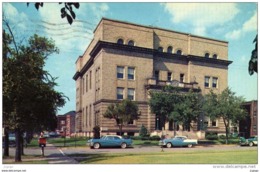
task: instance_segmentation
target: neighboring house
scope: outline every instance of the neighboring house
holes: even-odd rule
[[[76,132],[88,133],[92,132],[94,126],[99,125],[104,133],[118,133],[118,128],[115,121],[102,117],[109,104],[114,103],[127,98],[135,101],[138,105],[141,112],[140,119],[131,122],[123,127],[123,131],[129,135],[138,134],[142,124],[151,132],[162,129],[159,125],[155,114],[151,113],[148,103],[149,98],[148,94],[150,90],[159,90],[164,86],[169,84],[181,88],[186,92],[189,88],[196,90],[200,89],[202,94],[206,94],[212,89],[217,93],[221,93],[228,85],[228,67],[232,62],[228,60],[228,42],[189,34],[166,29],[142,25],[109,19],[102,18],[94,31],[94,37],[87,48],[84,54],[77,59],[76,64],[76,72],[73,78],[76,82]],[[207,123],[209,129],[213,132],[221,132],[225,133],[224,125],[222,120],[212,120],[205,118],[199,120],[201,124],[192,123],[193,129],[198,130],[200,125]],[[165,130],[172,130],[172,123],[167,123]]]
[[[248,111],[248,115],[243,121],[242,119],[239,123],[239,131],[240,135],[246,138],[248,138],[252,136],[257,136],[258,134],[258,130],[257,125],[258,127],[258,102],[257,100],[253,100],[253,101],[246,102],[241,105],[246,109],[247,113]]]
[[[62,136],[69,136],[74,133],[75,133],[75,116],[76,112],[75,111],[71,111],[69,112],[68,112],[62,115],[58,115],[57,118],[58,118],[58,122],[57,129]]]

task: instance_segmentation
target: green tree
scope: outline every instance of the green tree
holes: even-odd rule
[[[148,131],[146,127],[142,124],[142,125],[139,132],[139,136],[144,137],[148,135]]]
[[[174,120],[179,122],[178,123],[182,124],[184,130],[190,131],[191,123],[192,121],[196,122],[198,121],[198,117],[201,115],[202,111],[202,100],[203,100],[202,96],[200,92],[194,92],[191,88],[187,93],[181,94],[180,97],[179,101],[176,103],[174,112],[170,114],[170,119],[176,119]]]
[[[255,71],[257,74],[258,59],[258,39],[257,34],[253,42],[254,44],[255,42],[255,48],[253,51],[252,49],[251,58],[249,62],[249,65],[248,70],[250,75],[253,75]]]
[[[54,90],[54,86],[56,85],[55,80],[48,72],[44,70],[45,61],[49,55],[59,52],[53,41],[46,38],[42,38],[37,35],[32,36],[26,45],[16,45],[14,37],[8,23],[5,23],[11,35],[6,34],[3,41],[5,45],[5,50],[3,56],[3,123],[5,127],[15,132],[16,138],[16,149],[15,160],[16,162],[21,161],[22,147],[22,134],[27,131],[38,131],[49,128],[54,129],[56,122],[56,113],[57,109],[65,104],[65,96],[61,93]],[[4,40],[10,37],[12,41]],[[13,47],[10,43],[15,44]]]
[[[150,97],[149,101],[149,105],[151,109],[152,113],[156,114],[160,120],[160,124],[165,128],[165,123],[169,121],[169,114],[171,114],[174,110],[174,106],[179,100],[179,96],[175,93],[177,93],[177,90],[172,87],[168,86],[166,86],[166,87],[161,90],[163,91],[150,91],[149,93]],[[173,96],[176,95],[178,96]]]
[[[245,100],[241,97],[236,96],[234,92],[233,92],[228,88],[227,88],[220,93],[222,94],[217,94],[215,93],[211,90],[209,94],[205,95],[205,101],[203,107],[204,113],[212,119],[214,120],[217,119],[222,119],[224,123],[225,127],[226,135],[226,144],[228,144],[228,142],[230,131],[230,124],[235,125],[242,119],[246,116],[246,112],[241,106],[242,102]]]
[[[124,100],[118,103],[112,104],[109,105],[106,111],[103,115],[105,118],[114,119],[116,122],[118,126],[120,131],[120,135],[122,135],[122,131],[123,125],[127,125],[131,121],[139,119],[139,117],[141,114],[138,109],[138,107],[136,103],[128,99],[124,99]]]

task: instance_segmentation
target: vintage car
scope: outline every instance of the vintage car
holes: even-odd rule
[[[159,141],[159,146],[164,146],[162,147],[166,146],[168,148],[175,147],[179,147],[186,146],[190,148],[193,146],[198,144],[198,141],[195,139],[189,139],[185,136],[177,136],[173,138],[166,138]]]
[[[257,136],[252,136],[254,137],[250,137],[247,139],[243,138],[245,137],[240,137],[240,144],[241,146],[245,145],[248,146],[246,145],[251,146],[258,145],[258,140]]]
[[[121,136],[115,135],[107,135],[105,136],[104,136],[99,139],[91,139],[87,141],[87,143],[91,148],[98,149],[101,147],[120,147],[124,149],[124,148],[129,147],[132,145],[132,140],[130,139],[126,139]]]

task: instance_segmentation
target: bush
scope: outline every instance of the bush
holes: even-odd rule
[[[130,136],[130,139],[135,140],[141,140],[142,137],[140,136]]]
[[[143,125],[142,124],[140,131],[139,132],[139,136],[144,137],[146,137],[148,135],[148,131],[146,127]]]
[[[159,141],[161,138],[159,136],[155,135],[153,136],[152,137],[151,135],[150,140],[154,140]]]
[[[206,139],[211,140],[218,140],[218,136],[217,133],[207,133],[206,135]]]

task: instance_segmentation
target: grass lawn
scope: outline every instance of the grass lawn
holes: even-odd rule
[[[98,154],[84,154],[78,155],[80,154],[69,155],[74,158],[83,164],[257,164],[257,150],[250,150],[228,151],[223,151],[219,150],[213,151],[192,151],[185,152],[173,152],[169,153],[164,152],[156,153],[143,153],[139,154],[127,153],[122,154],[122,153]]]

